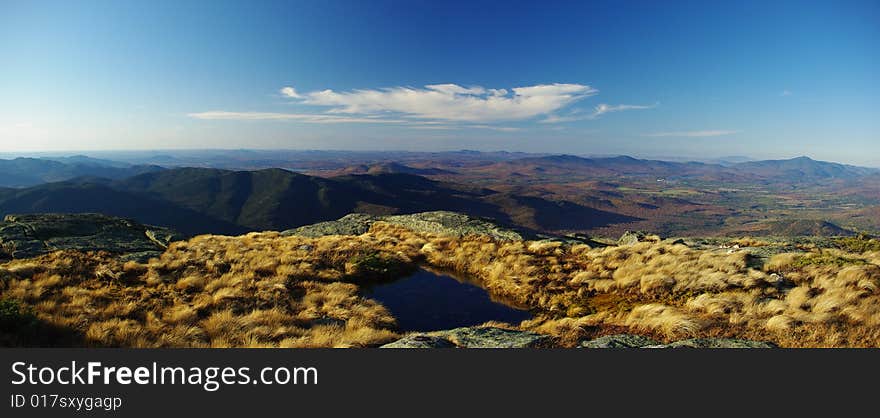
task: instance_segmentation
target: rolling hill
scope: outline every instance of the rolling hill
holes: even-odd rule
[[[185,233],[213,233],[232,234],[250,230],[282,230],[338,218],[352,212],[359,212],[379,215],[412,213],[436,210],[448,210],[486,218],[532,230],[547,232],[582,229],[581,225],[599,226],[638,219],[569,202],[559,202],[432,180],[417,175],[388,173],[327,178],[310,176],[279,169],[240,171],[200,168],[179,168],[146,173],[115,181],[103,179],[87,178],[26,188],[0,190],[0,213],[71,212],[96,212],[132,218],[144,223],[171,227]]]
[[[143,173],[159,171],[164,168],[153,165],[127,165],[80,156],[54,159],[30,158],[0,159],[0,187],[27,187],[45,183],[63,181],[84,176],[90,176],[114,179],[120,179]]]
[[[856,235],[853,231],[843,228],[831,222],[823,220],[807,219],[789,219],[787,220],[779,220],[760,222],[735,231],[731,231],[728,235],[745,235],[760,236],[783,237],[806,236],[824,237],[833,236],[851,236]]]
[[[791,181],[817,180],[824,179],[852,179],[877,173],[879,170],[862,167],[815,160],[804,156],[785,160],[768,160],[739,163],[732,166],[738,171],[751,173],[760,177]]]
[[[509,161],[498,162],[475,169],[476,173],[511,176],[530,176],[545,177],[573,175],[601,178],[609,178],[618,176],[633,177],[655,177],[733,182],[747,182],[761,181],[768,183],[813,182],[834,179],[850,180],[879,173],[880,170],[837,163],[813,160],[807,157],[800,157],[783,160],[768,160],[723,164],[715,164],[699,162],[676,162],[641,159],[625,156],[602,158],[587,158],[570,155],[551,155],[553,156],[530,157]]]
[[[509,154],[502,157],[475,152],[454,153],[408,154],[405,161],[394,161],[395,152],[386,156],[363,154],[363,162],[336,169],[349,153],[295,154],[318,167],[331,167],[317,172],[274,168],[237,171],[217,168],[162,168],[155,166],[139,166],[86,156],[0,160],[0,184],[17,188],[0,190],[0,213],[60,211],[71,212],[92,211],[130,217],[142,222],[174,227],[182,232],[232,234],[253,230],[281,230],[338,218],[352,212],[386,215],[445,210],[483,217],[535,231],[556,233],[573,232],[614,236],[633,228],[669,235],[720,235],[749,228],[761,220],[798,218],[826,219],[849,228],[878,231],[880,219],[862,209],[879,204],[880,170],[801,158],[719,164],[636,159],[628,156],[590,158],[568,155]],[[829,228],[796,228],[823,234],[834,233]],[[269,155],[245,153],[240,158],[262,158]],[[240,155],[230,151],[226,159]]]
[[[339,217],[351,212],[356,208],[359,200],[366,198],[368,193],[340,182],[300,174],[280,169],[270,169],[251,171],[234,171],[200,168],[182,168],[136,176],[114,183],[114,188],[157,198],[217,219],[236,224],[252,230],[269,230],[282,229]]]
[[[0,189],[0,214],[53,213],[97,213],[135,219],[146,224],[172,227],[184,234],[192,235],[209,232],[234,235],[246,232],[247,228],[217,219],[164,200],[152,198],[146,195],[118,190],[109,186],[107,181],[93,179],[80,182],[73,181],[46,184],[23,189]]]

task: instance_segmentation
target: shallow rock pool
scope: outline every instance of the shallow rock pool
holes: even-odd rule
[[[380,302],[396,317],[401,331],[430,331],[477,325],[490,321],[498,321],[516,324],[531,317],[530,311],[492,300],[486,290],[474,283],[442,273],[419,269],[414,274],[392,282],[372,285],[364,287],[364,295]]]

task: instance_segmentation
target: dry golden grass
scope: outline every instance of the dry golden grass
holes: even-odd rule
[[[35,259],[11,261],[0,267],[0,297],[18,300],[31,307],[39,319],[53,325],[74,329],[81,333],[84,345],[146,347],[345,347],[370,346],[390,341],[396,337],[395,320],[383,306],[358,294],[359,273],[350,261],[374,252],[371,242],[339,237],[316,240],[296,237],[282,238],[275,234],[251,234],[241,237],[202,236],[173,244],[161,257],[146,264],[120,263],[106,253],[55,252]],[[380,253],[381,258],[405,265],[412,263],[404,255]]]
[[[560,336],[564,343],[591,336],[603,329],[623,327],[669,340],[686,337],[713,336],[748,338],[773,341],[783,346],[880,346],[880,270],[877,253],[851,254],[836,250],[823,250],[816,253],[774,256],[762,270],[750,267],[749,253],[743,251],[697,250],[686,246],[647,242],[627,246],[592,249],[582,245],[568,246],[557,243],[512,242],[492,243],[488,239],[474,238],[467,240],[433,237],[421,250],[429,264],[476,276],[492,294],[532,307],[539,313],[536,319],[524,322],[521,327]]]
[[[599,248],[545,241],[497,242],[485,237],[455,238],[416,233],[381,221],[361,236],[285,237],[275,233],[254,233],[238,237],[202,236],[172,244],[161,257],[146,264],[118,262],[108,254],[60,252],[29,260],[12,261],[0,266],[0,297],[21,300],[43,321],[81,332],[84,344],[144,347],[352,347],[373,346],[396,339],[395,320],[383,306],[358,294],[363,280],[390,279],[419,264],[471,276],[496,298],[533,309],[536,318],[513,326],[557,336],[562,345],[572,345],[580,339],[613,331],[641,333],[665,340],[693,337],[734,337],[773,341],[782,346],[796,347],[879,346],[880,338],[880,252],[848,253],[838,250],[824,250],[809,254],[779,254],[760,268],[754,268],[745,251],[701,250],[659,242],[643,242],[627,246]],[[764,244],[746,239],[741,243],[755,246]]]

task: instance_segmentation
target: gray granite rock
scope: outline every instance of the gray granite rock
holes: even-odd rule
[[[43,214],[7,215],[0,225],[0,257],[11,258],[32,258],[55,250],[106,251],[125,255],[134,260],[144,260],[162,253],[170,242],[184,237],[170,229],[145,225],[126,219],[97,214]]]
[[[766,342],[738,339],[716,338],[697,338],[693,339],[682,340],[662,345],[650,345],[643,348],[680,348],[727,349],[778,348],[774,343]]]
[[[774,343],[737,339],[713,338],[696,338],[677,341],[667,344],[663,344],[650,338],[642,336],[629,334],[616,334],[597,338],[593,340],[583,342],[577,347],[582,348],[701,348],[705,349],[724,348],[775,348],[777,347]]]
[[[450,330],[438,331],[429,334],[433,336],[438,336],[447,339],[452,342],[457,346],[463,348],[530,348],[539,347],[548,342],[549,337],[531,332],[512,330],[494,327],[463,327]]]
[[[405,337],[393,342],[382,346],[379,348],[456,348],[455,344],[445,338],[420,334]]]
[[[382,346],[382,348],[447,348],[451,347],[464,348],[534,348],[543,347],[549,345],[550,337],[530,332],[504,329],[495,327],[462,327],[449,330],[444,330],[410,335],[392,343]]]
[[[593,340],[583,342],[579,344],[579,348],[639,348],[654,345],[659,345],[660,342],[647,337],[629,334],[618,334],[600,337]]]
[[[644,241],[647,235],[645,232],[639,231],[626,231],[618,240],[618,245],[622,246],[633,245],[639,242]]]
[[[458,213],[445,211],[434,211],[403,215],[378,216],[363,214],[349,214],[335,221],[328,221],[284,231],[281,235],[294,235],[312,237],[318,237],[328,235],[359,235],[367,232],[372,224],[379,221],[394,224],[418,232],[459,237],[469,235],[486,235],[498,240],[519,240],[536,238],[533,234],[500,226],[487,219],[477,218]]]

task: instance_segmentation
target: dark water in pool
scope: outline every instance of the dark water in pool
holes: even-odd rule
[[[487,292],[477,285],[460,280],[447,275],[420,269],[412,275],[393,282],[365,287],[364,295],[380,302],[395,316],[402,331],[429,331],[476,325],[492,320],[516,324],[531,317],[529,311],[516,308],[491,300]]]

